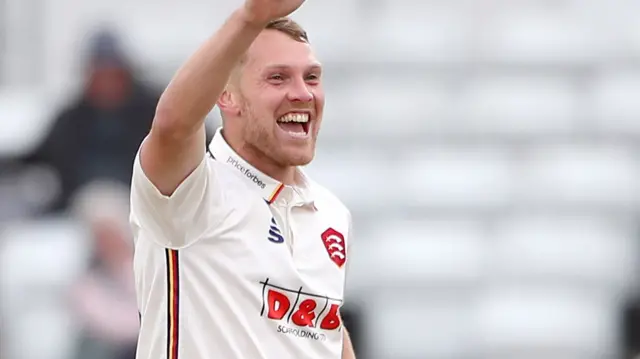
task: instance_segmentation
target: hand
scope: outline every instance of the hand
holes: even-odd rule
[[[305,0],[246,0],[243,9],[248,21],[249,21],[253,24],[261,26],[265,26],[271,21],[279,18],[288,16],[296,10],[303,4]]]

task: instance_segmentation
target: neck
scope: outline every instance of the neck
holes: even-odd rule
[[[235,141],[231,138],[226,136],[224,130],[222,132],[223,137],[227,143],[239,156],[256,169],[268,176],[286,185],[294,185],[296,182],[296,174],[297,170],[295,166],[283,166],[277,163],[253,146],[243,142],[242,140]]]

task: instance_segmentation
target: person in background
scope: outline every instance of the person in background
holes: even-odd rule
[[[72,201],[71,212],[75,218],[87,227],[90,238],[90,256],[87,271],[80,276],[73,286],[71,293],[72,311],[81,325],[82,333],[76,353],[76,359],[134,359],[139,323],[132,269],[133,248],[130,243],[131,235],[128,225],[128,212],[129,208],[128,187],[114,182],[94,182],[80,189]]]
[[[58,174],[61,188],[60,194],[44,212],[64,210],[68,207],[70,199],[78,188],[94,180],[105,179],[114,180],[128,185],[132,175],[132,163],[141,141],[149,131],[160,93],[148,87],[138,78],[117,37],[107,30],[96,33],[90,41],[87,56],[84,85],[81,93],[68,104],[54,120],[51,130],[39,147],[22,161],[29,165],[34,164],[50,166]]]

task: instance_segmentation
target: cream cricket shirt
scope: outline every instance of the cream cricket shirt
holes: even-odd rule
[[[136,156],[132,183],[131,216],[135,247],[134,268],[141,323],[137,359],[341,359],[343,332],[339,311],[342,306],[351,229],[350,214],[343,204],[328,191],[301,174],[303,184],[298,187],[285,186],[250,166],[229,147],[218,130],[209,147],[210,154],[170,197],[163,196],[146,177]]]

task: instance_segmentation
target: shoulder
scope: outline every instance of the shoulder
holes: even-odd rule
[[[226,164],[221,162],[217,159],[213,158],[209,155],[206,155],[211,164],[212,171],[216,176],[222,190],[225,194],[238,195],[250,195],[254,193],[248,182],[244,180],[238,175],[238,171]]]
[[[314,196],[314,199],[318,207],[327,208],[334,212],[338,216],[344,217],[350,221],[351,221],[351,213],[347,206],[331,191],[322,185],[308,178],[309,185]]]

